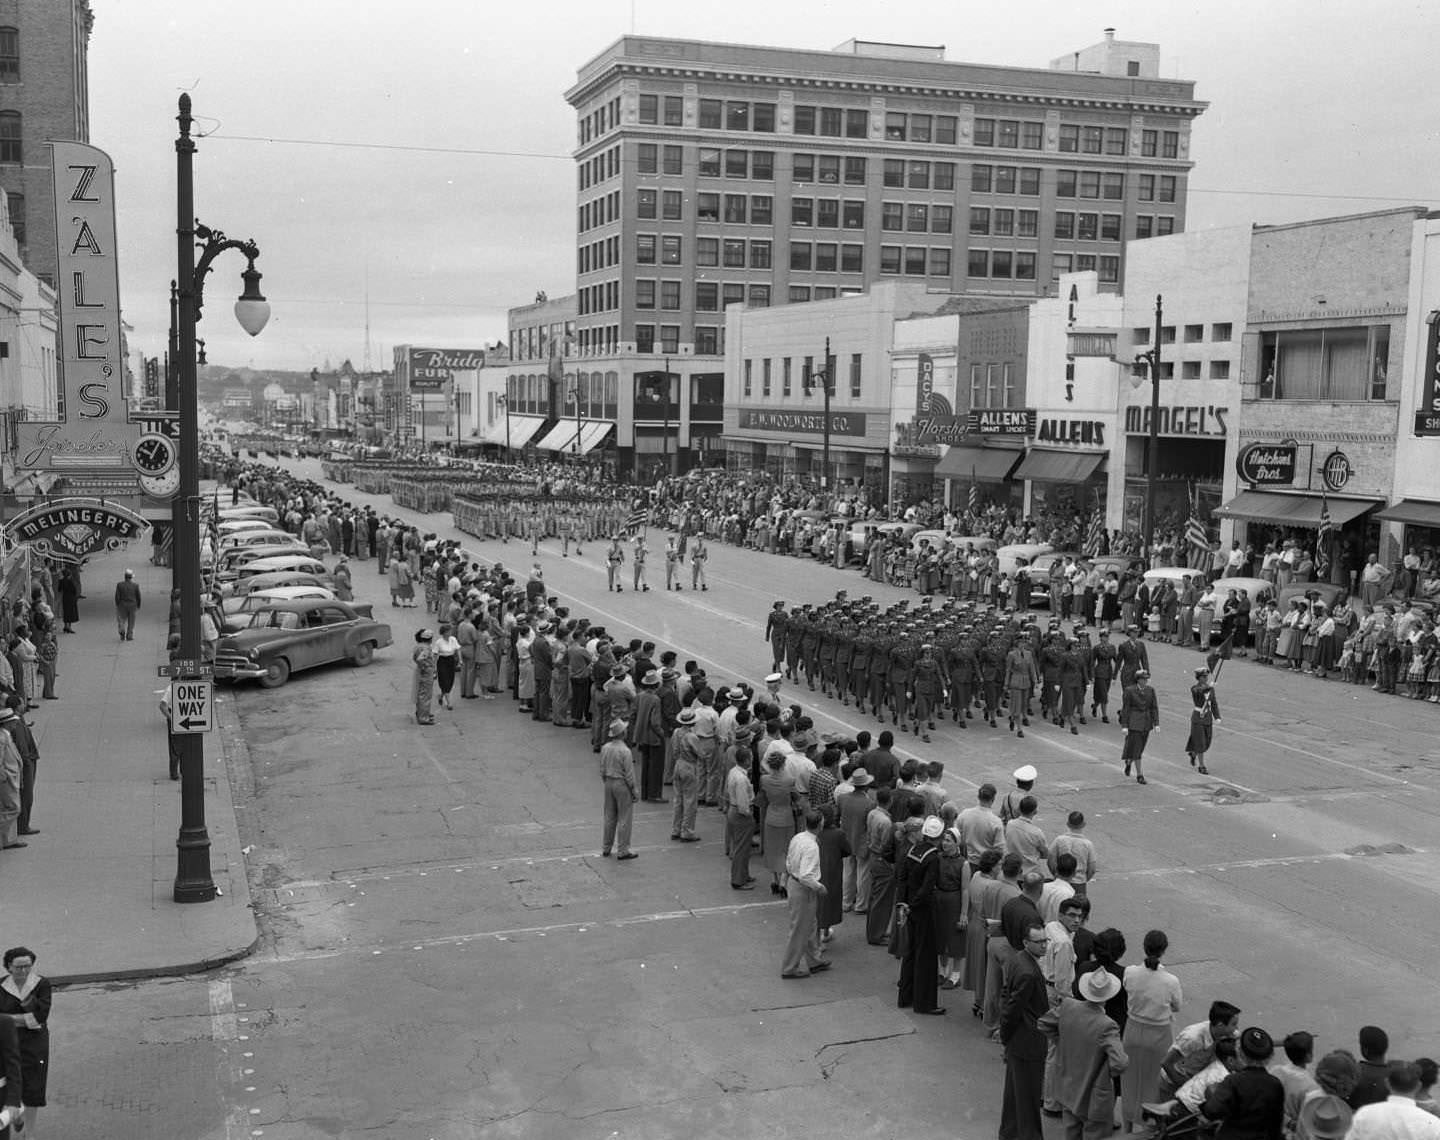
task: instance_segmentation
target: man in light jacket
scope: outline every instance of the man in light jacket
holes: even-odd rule
[[[1117,995],[1122,987],[1119,978],[1101,968],[1082,976],[1077,987],[1083,1001],[1067,996],[1039,1020],[1038,1026],[1054,1044],[1056,1072],[1056,1098],[1060,1102],[1067,1140],[1106,1140],[1113,1133],[1114,1079],[1129,1065],[1117,1024],[1105,1013],[1105,1003]]]

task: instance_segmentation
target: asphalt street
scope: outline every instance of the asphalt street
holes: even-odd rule
[[[947,1018],[920,1018],[894,1008],[896,965],[850,919],[837,930],[830,973],[800,982],[778,977],[786,911],[766,894],[730,890],[718,814],[701,812],[702,844],[671,844],[668,806],[638,805],[634,863],[599,858],[600,790],[586,735],[531,722],[508,700],[462,702],[424,729],[410,719],[408,647],[424,609],[393,610],[373,560],[356,568],[356,596],[394,625],[396,644],[365,670],[343,665],[298,675],[280,691],[236,690],[249,753],[231,772],[265,944],[258,955],[210,978],[66,991],[66,1006],[98,1027],[69,1057],[56,1055],[54,1088],[72,1065],[130,1080],[174,1114],[176,1090],[196,1127],[160,1129],[173,1136],[618,1137],[893,1137],[922,1128],[974,1140],[990,1140],[998,1124],[1001,1065],[955,990]],[[1183,752],[1193,651],[1151,646],[1163,728],[1151,741],[1145,788],[1120,776],[1118,728],[1091,723],[1077,737],[1038,722],[1021,742],[999,729],[942,727],[929,745],[905,738],[908,752],[946,761],[946,784],[961,794],[1028,761],[1040,768],[1041,825],[1055,835],[1072,807],[1085,811],[1101,863],[1090,926],[1124,929],[1136,962],[1145,929],[1166,929],[1192,1021],[1218,996],[1242,1006],[1244,1023],[1316,1032],[1321,1049],[1352,1045],[1358,1024],[1385,1025],[1399,1056],[1436,1055],[1440,980],[1432,960],[1440,863],[1437,707],[1231,661],[1218,682],[1223,712],[1207,778],[1192,773]],[[666,593],[662,569],[648,594],[607,594],[600,545],[565,559],[551,541],[539,556],[552,593],[622,636],[642,636],[703,662],[712,679],[761,678],[770,664],[762,624],[772,601],[823,601],[841,588],[886,600],[906,594],[815,563],[712,544],[708,593]],[[526,543],[475,543],[440,515],[418,516],[342,486],[345,497],[414,521],[524,575],[532,561]],[[875,727],[806,689],[793,694],[826,726]],[[128,1017],[140,1023],[144,1049],[111,1035]],[[293,465],[318,479],[318,463]]]

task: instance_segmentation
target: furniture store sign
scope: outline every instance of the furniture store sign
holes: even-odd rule
[[[436,349],[430,348],[410,348],[407,359],[409,379],[409,389],[413,391],[442,391],[453,378],[453,373],[457,371],[473,371],[485,366],[485,350]]]

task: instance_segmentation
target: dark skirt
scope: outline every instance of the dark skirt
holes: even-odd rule
[[[1137,760],[1142,757],[1144,745],[1148,737],[1148,732],[1132,731],[1125,733],[1122,749],[1122,760]]]
[[[965,934],[956,928],[962,915],[961,905],[962,893],[958,890],[937,890],[934,897],[935,936],[938,954],[942,957],[961,957],[965,951]]]
[[[1198,718],[1192,716],[1190,732],[1186,747],[1187,752],[1203,756],[1211,747],[1213,736],[1213,725],[1204,723]]]
[[[458,655],[439,655],[436,659],[438,685],[441,694],[449,694],[453,687],[457,670]]]

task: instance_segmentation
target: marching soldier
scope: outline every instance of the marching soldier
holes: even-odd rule
[[[798,673],[804,634],[807,621],[804,606],[789,613],[785,629],[785,670],[787,679],[797,683],[800,679]]]
[[[914,673],[914,652],[911,640],[908,636],[903,636],[896,641],[890,655],[890,670],[888,682],[896,726],[903,731],[907,721],[911,720],[911,731],[919,733],[911,715],[912,695],[912,685]],[[907,626],[907,632],[913,632],[913,626]]]
[[[1191,766],[1196,767],[1199,774],[1209,774],[1204,760],[1213,740],[1213,725],[1222,720],[1214,687],[1208,668],[1202,666],[1195,669],[1196,682],[1190,690],[1193,705],[1190,732],[1187,748]]]
[[[865,698],[869,685],[869,676],[873,639],[868,626],[861,625],[852,638],[852,654],[850,662],[850,674],[848,679],[849,693],[853,696],[857,709],[862,715],[865,711]],[[842,699],[842,704],[848,704],[848,699]]]
[[[1147,646],[1137,639],[1138,625],[1127,626],[1125,639],[1117,648],[1120,681],[1123,695],[1124,690],[1133,686],[1138,672],[1143,669],[1148,676],[1149,667]]]
[[[527,524],[526,532],[531,542],[532,548],[531,555],[538,555],[538,544],[544,536],[544,526],[538,509],[532,508]]]
[[[625,560],[625,555],[619,534],[615,534],[606,556],[608,585],[607,590],[618,592],[623,592],[623,587],[620,580],[621,568]]]
[[[1023,637],[1017,639],[1005,658],[1005,678],[1004,685],[1009,695],[1009,730],[1024,738],[1023,727],[1030,725],[1027,710],[1032,691],[1041,678],[1029,641]]]
[[[671,536],[668,540],[665,553],[666,590],[681,590],[682,588],[677,580],[680,574],[681,558],[675,537]]]
[[[820,683],[822,695],[829,696],[834,681],[836,654],[836,623],[834,617],[827,615],[820,625],[817,652],[817,660],[819,667]]]
[[[963,636],[946,650],[945,658],[949,679],[953,719],[963,729],[968,728],[967,720],[973,718],[972,706],[975,684],[978,678],[978,662],[972,637]]]
[[[785,610],[783,601],[775,601],[767,618],[764,635],[771,645],[772,665],[772,672],[779,672],[784,662],[785,654],[788,616]]]
[[[1109,724],[1108,705],[1110,690],[1115,674],[1118,655],[1115,647],[1110,644],[1110,630],[1101,627],[1098,636],[1098,643],[1090,651],[1089,669],[1092,680],[1092,717],[1099,713],[1102,723]]]
[[[832,676],[835,695],[842,697],[842,705],[848,705],[848,693],[854,649],[855,625],[846,617],[837,626],[834,636],[835,643]]]
[[[819,612],[811,613],[811,608],[808,604],[804,607],[807,619],[802,628],[801,659],[810,691],[816,690],[816,678],[819,671],[820,616]]]
[[[934,715],[936,707],[942,704],[945,686],[940,664],[936,659],[933,645],[928,643],[921,646],[920,655],[914,666],[912,689],[914,696],[913,714],[915,726],[921,729],[922,741],[929,743],[931,739],[928,731],[935,729]]]
[[[1060,689],[1060,715],[1062,722],[1069,727],[1071,734],[1078,735],[1077,719],[1079,724],[1086,723],[1083,708],[1087,678],[1087,663],[1085,655],[1080,651],[1077,641],[1068,641],[1061,652],[1059,683]]]
[[[1058,711],[1061,667],[1063,648],[1058,642],[1059,634],[1052,629],[1043,648],[1040,652],[1038,660],[1042,681],[1041,696],[1041,716],[1057,725],[1061,723]]]
[[[885,698],[891,667],[891,648],[894,643],[894,637],[882,633],[873,640],[872,645],[869,683],[870,711],[881,724],[885,724]]]
[[[703,536],[697,533],[695,537],[695,542],[690,554],[692,582],[692,590],[697,588],[701,591],[708,591],[708,584],[706,578],[706,564],[708,560],[708,549],[705,544]],[[684,552],[684,541],[682,537],[682,557]]]
[[[1003,640],[996,634],[991,636],[984,646],[978,651],[979,676],[983,694],[985,719],[990,727],[996,727],[1007,655]]]
[[[648,554],[648,547],[643,533],[637,533],[634,542],[634,548],[632,560],[633,574],[633,587],[636,592],[649,592],[650,588],[646,576],[646,561]]]

